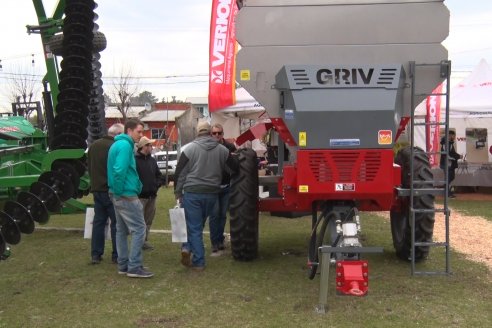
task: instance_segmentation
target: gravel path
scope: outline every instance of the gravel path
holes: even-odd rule
[[[492,223],[481,217],[475,216],[466,216],[454,209],[450,206],[451,211],[450,220],[450,240],[451,248],[458,252],[463,254],[472,261],[480,262],[486,265],[492,274],[492,254],[490,236],[492,236]],[[445,240],[445,236],[444,213],[437,213],[434,228],[434,241],[440,242]],[[477,200],[492,201],[492,195],[488,194],[473,194],[461,194],[457,195],[458,199],[468,200],[469,199]],[[380,215],[389,221],[389,212],[379,212]]]
[[[481,217],[473,216],[466,216],[451,208],[450,223],[450,243],[452,248],[458,252],[463,254],[468,258],[474,261],[484,263],[489,269],[492,273],[492,261],[490,236],[492,235],[492,223]],[[445,241],[444,213],[437,214],[434,229],[434,241]]]

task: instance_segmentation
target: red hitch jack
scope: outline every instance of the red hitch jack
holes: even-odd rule
[[[366,260],[355,261],[347,260],[341,260],[336,262],[336,288],[338,292],[344,295],[359,296],[366,296],[368,289],[368,261]]]
[[[345,259],[336,261],[336,288],[338,293],[343,295],[358,296],[365,296],[368,291],[369,281],[368,262],[365,260],[353,260]],[[383,253],[383,247],[339,247],[323,246],[318,249],[321,255],[321,265],[320,286],[319,303],[315,311],[324,314],[327,310],[327,304],[331,253],[352,254],[359,256],[362,253]]]

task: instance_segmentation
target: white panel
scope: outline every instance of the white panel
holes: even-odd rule
[[[320,6],[290,6],[268,7],[245,7],[240,10],[237,19],[237,39],[242,47],[250,46],[285,45],[347,45],[380,44],[431,43],[439,43],[445,40],[448,35],[449,27],[449,11],[441,2],[431,2],[429,3],[410,3],[388,4]]]
[[[359,4],[364,4],[387,3],[398,3],[421,2],[443,2],[443,0],[429,0],[425,1],[419,0],[244,0],[243,3],[244,6],[277,6],[281,5],[285,6],[300,5],[336,5]]]

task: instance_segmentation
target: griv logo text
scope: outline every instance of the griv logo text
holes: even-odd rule
[[[338,68],[332,69],[324,68],[318,70],[316,74],[316,78],[318,83],[324,85],[356,85],[361,83],[366,85],[370,83],[374,72],[374,68],[367,69],[366,71],[362,68],[354,68],[350,69],[342,68]]]

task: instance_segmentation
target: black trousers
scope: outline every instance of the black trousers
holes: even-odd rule
[[[451,184],[452,182],[455,178],[455,168],[448,168],[448,195],[450,195],[452,194],[451,189]]]

